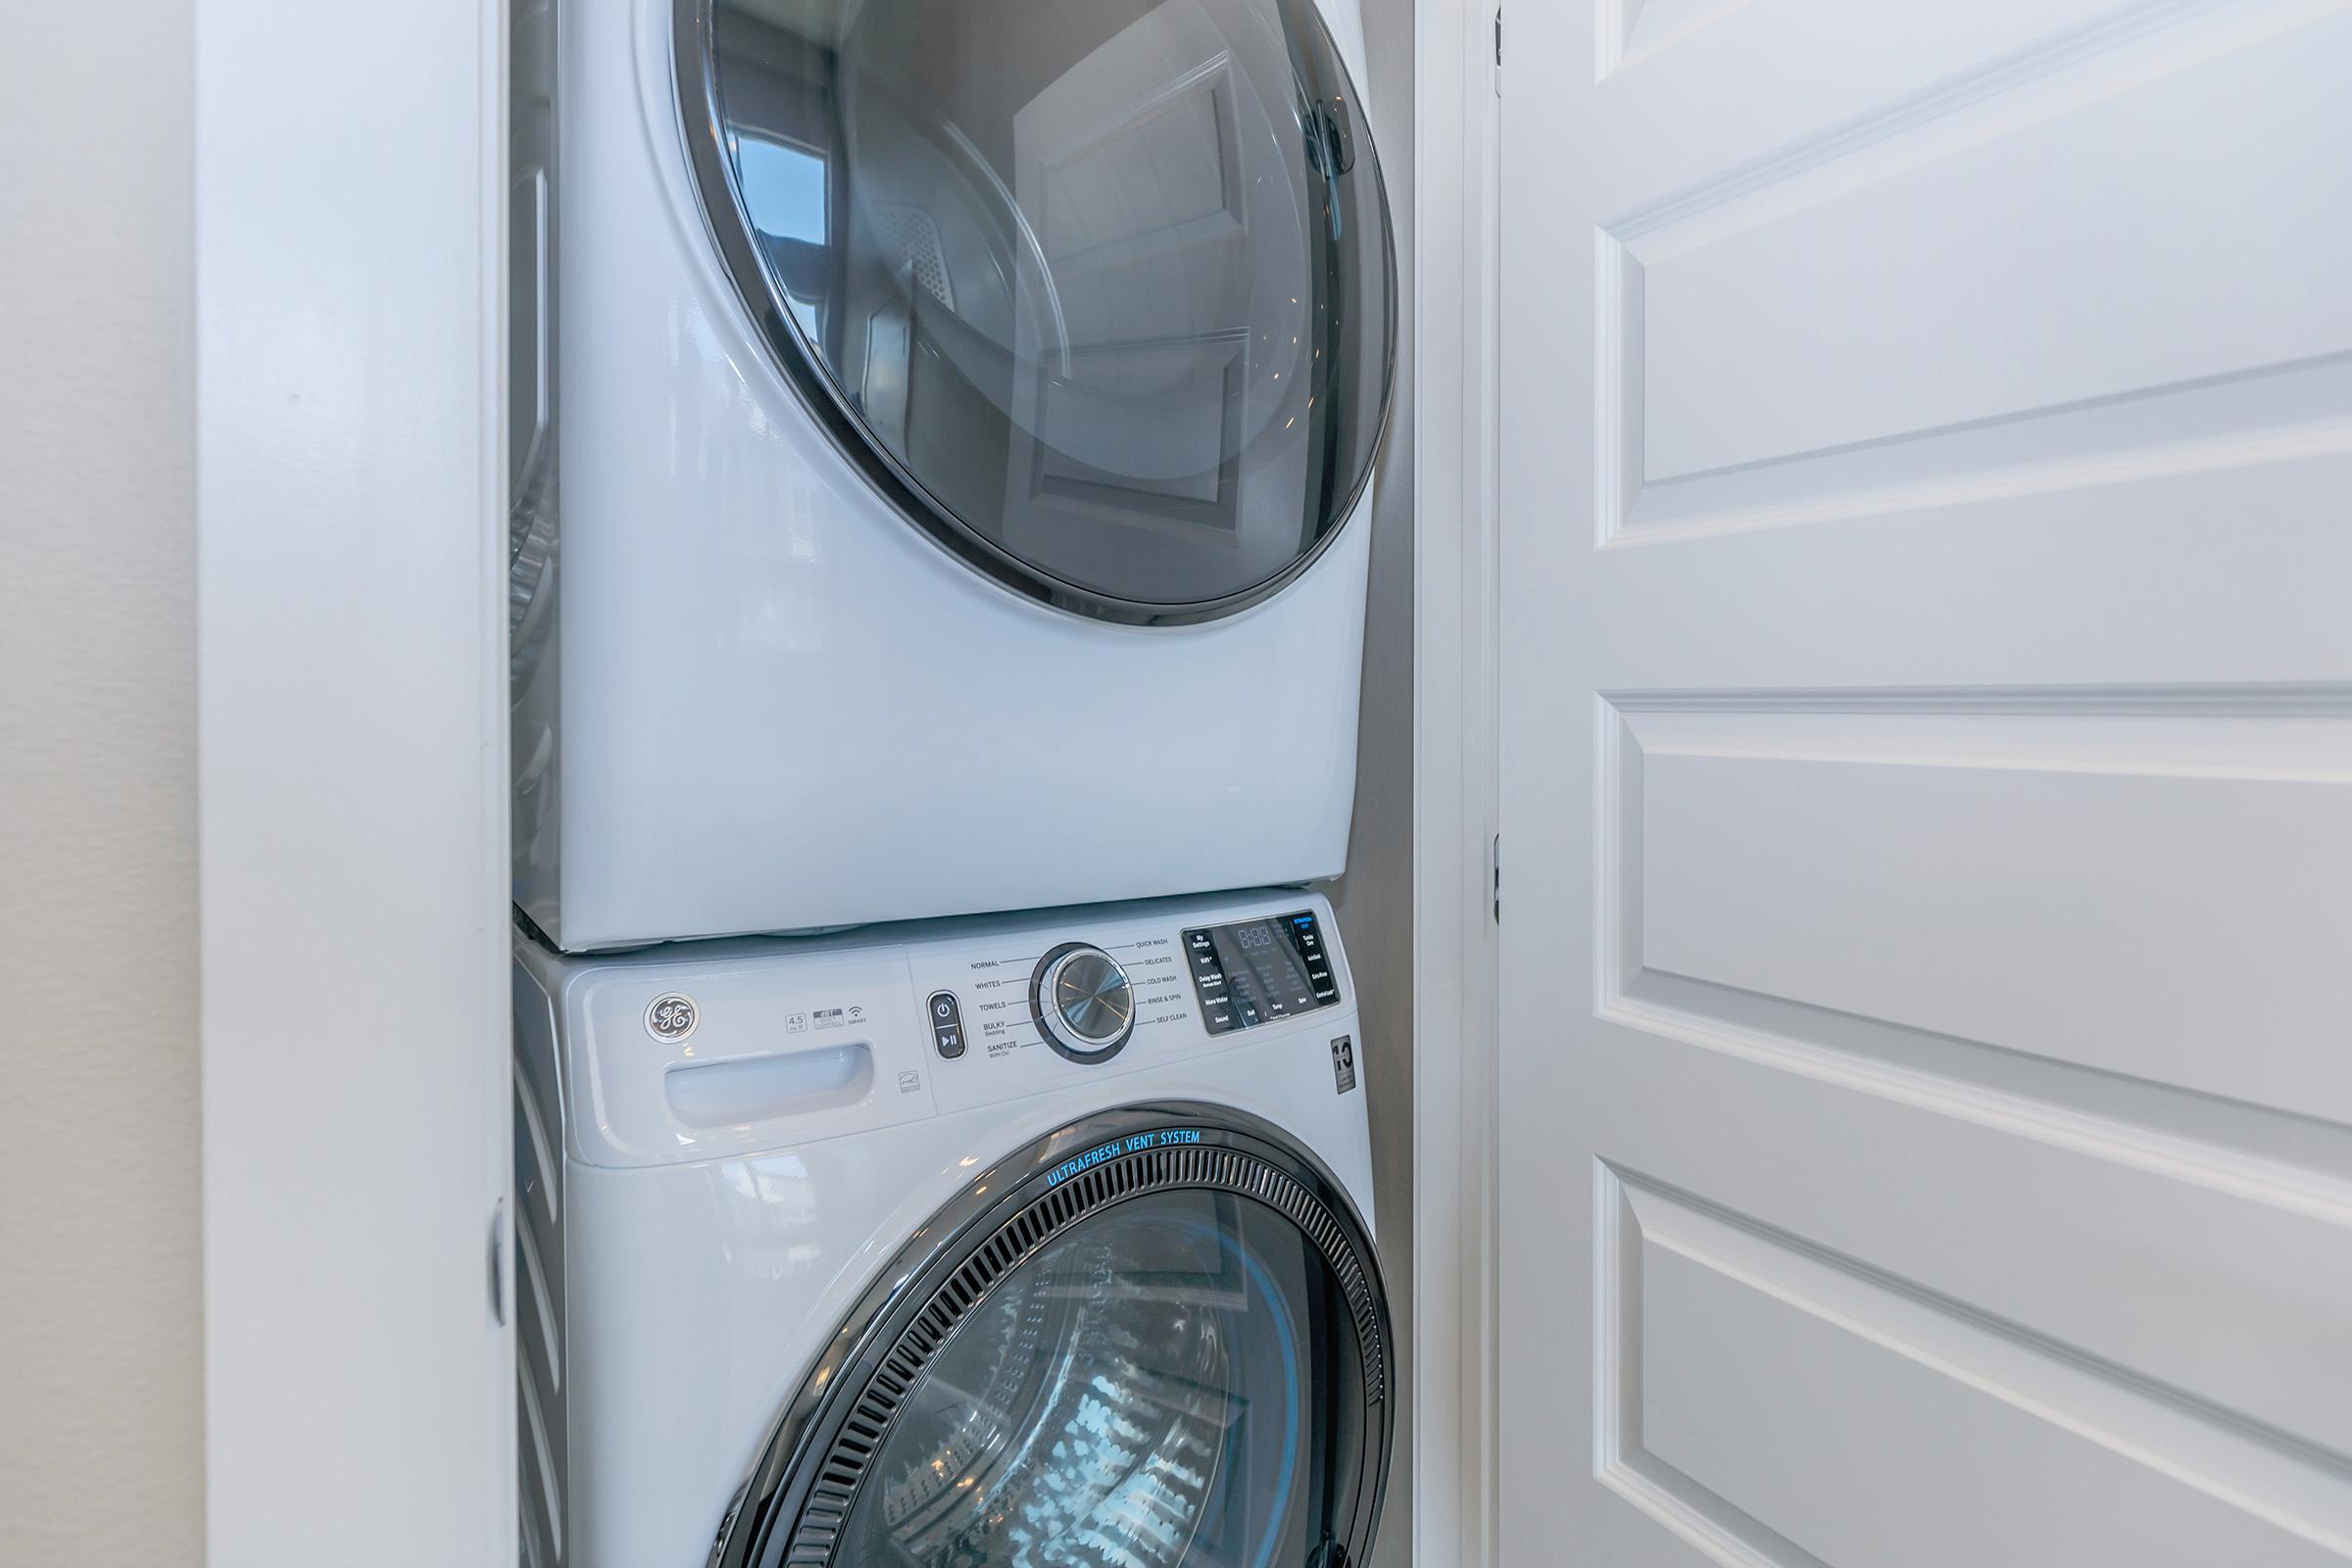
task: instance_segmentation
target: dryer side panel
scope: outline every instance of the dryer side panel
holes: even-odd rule
[[[511,859],[514,902],[544,927],[559,920],[560,754],[557,731],[562,664],[556,584],[560,507],[559,266],[561,22],[557,0],[514,0],[511,12],[509,161],[509,563]]]

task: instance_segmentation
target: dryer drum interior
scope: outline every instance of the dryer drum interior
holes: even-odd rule
[[[1188,1105],[1113,1112],[1026,1152],[976,1182],[932,1256],[896,1263],[837,1339],[784,1417],[722,1532],[714,1564],[886,1564],[896,1568],[1331,1568],[1362,1560],[1377,1521],[1390,1443],[1386,1310],[1368,1241],[1335,1183],[1268,1125]]]
[[[680,0],[675,53],[682,118],[710,232],[776,366],[837,444],[915,522],[971,564],[1028,593],[1097,616],[1145,622],[1203,618],[1254,604],[1303,569],[1339,532],[1367,484],[1390,402],[1396,305],[1388,210],[1359,103],[1313,0]]]

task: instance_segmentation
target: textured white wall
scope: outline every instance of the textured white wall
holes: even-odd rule
[[[1368,71],[1367,95],[1400,254],[1397,392],[1382,464],[1375,509],[1355,811],[1348,872],[1332,890],[1362,1006],[1380,1248],[1400,1345],[1409,1345],[1412,1322],[1412,959],[1413,534],[1411,427],[1411,266],[1414,0],[1363,0]],[[1411,1404],[1400,1400],[1400,1430],[1374,1565],[1396,1568],[1411,1562]],[[1409,1396],[1409,1362],[1400,1367],[1399,1390]]]
[[[154,0],[118,13],[56,5],[13,8],[0,63],[0,1563],[183,1563],[201,1557],[203,1501],[197,1086],[192,411],[192,7],[183,0]]]

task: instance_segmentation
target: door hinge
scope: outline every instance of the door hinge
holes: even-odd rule
[[[1497,924],[1500,919],[1500,836],[1497,832],[1491,841],[1490,852],[1490,876],[1493,917]]]
[[[1502,11],[1498,7],[1494,16],[1494,91],[1498,97],[1502,88],[1503,44]]]

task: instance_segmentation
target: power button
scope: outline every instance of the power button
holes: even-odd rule
[[[957,1004],[954,993],[944,990],[931,994],[927,1002],[927,1013],[936,1051],[943,1059],[957,1059],[965,1053],[965,1043]]]

